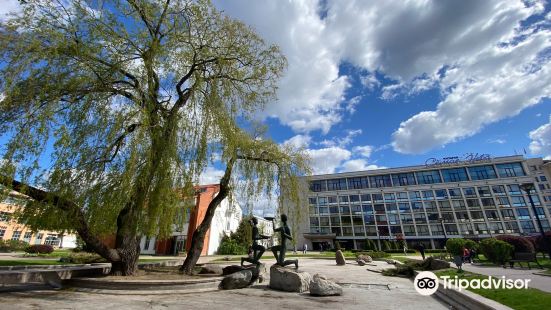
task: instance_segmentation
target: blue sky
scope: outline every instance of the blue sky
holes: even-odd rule
[[[269,134],[277,142],[303,147],[313,159],[314,173],[329,173],[421,164],[429,157],[461,156],[466,153],[487,153],[493,156],[521,154],[551,158],[551,6],[547,1],[527,0],[401,1],[262,0],[213,0],[219,9],[253,27],[267,42],[279,45],[289,62],[286,73],[279,83],[278,100],[269,104],[259,116],[269,127]],[[214,183],[221,174],[221,166],[207,168],[201,183]],[[17,0],[5,0],[0,8],[0,14],[17,8]]]
[[[278,44],[290,62],[286,74],[280,83],[279,99],[268,106],[263,116],[273,138],[280,143],[292,143],[305,148],[313,159],[316,174],[421,164],[429,157],[461,156],[466,153],[487,153],[493,156],[515,155],[551,157],[551,62],[551,22],[550,3],[543,1],[316,1],[270,1],[220,1],[214,3],[227,14],[253,26],[268,42]]]

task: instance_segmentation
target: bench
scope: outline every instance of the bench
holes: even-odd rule
[[[530,262],[535,262],[538,266],[539,267],[543,269],[543,268],[539,263],[536,258],[536,253],[520,252],[516,253],[514,253],[513,258],[509,261],[511,269],[512,268],[514,267],[514,263],[518,263],[522,268],[522,262],[526,262],[528,266],[528,269],[531,269],[530,264]]]

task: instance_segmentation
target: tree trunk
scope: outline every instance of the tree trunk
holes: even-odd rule
[[[183,264],[179,269],[190,276],[201,254],[204,244],[204,239],[207,231],[210,227],[216,209],[227,196],[229,192],[229,183],[235,159],[233,157],[228,163],[223,177],[221,179],[219,192],[209,204],[204,219],[194,232],[192,238],[190,249]]]
[[[137,236],[135,228],[136,212],[132,203],[130,203],[122,210],[121,210],[117,218],[117,227],[115,248],[120,259],[115,261],[111,261],[112,265],[111,271],[111,275],[129,276],[136,275],[138,270],[138,260],[140,253],[140,241],[141,237]]]

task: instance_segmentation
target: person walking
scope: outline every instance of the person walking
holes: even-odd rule
[[[307,253],[307,249],[308,249],[306,242],[303,247],[303,254],[306,254]]]
[[[417,247],[417,248],[421,255],[423,260],[425,260],[425,248],[423,244],[421,243],[419,243]]]

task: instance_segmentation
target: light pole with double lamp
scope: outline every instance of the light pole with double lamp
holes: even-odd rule
[[[540,233],[542,237],[543,242],[547,249],[549,257],[551,258],[551,248],[548,243],[547,240],[543,227],[535,206],[533,199],[531,195],[532,190],[535,190],[535,187],[533,183],[525,183],[520,185],[521,189],[526,192],[534,214],[536,217],[536,219]]]

